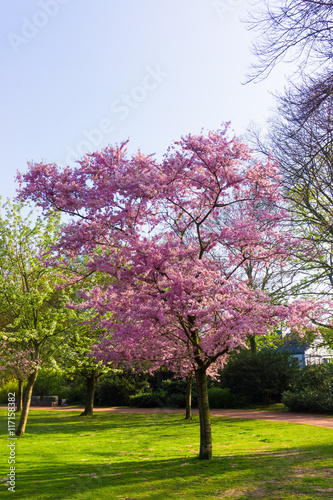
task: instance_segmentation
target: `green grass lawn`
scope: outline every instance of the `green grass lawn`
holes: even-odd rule
[[[289,499],[316,500],[333,498],[333,430],[296,424],[221,418],[212,418],[214,459],[210,462],[198,460],[199,442],[199,425],[197,415],[188,423],[182,415],[170,414],[147,415],[99,413],[92,417],[79,417],[79,412],[30,411],[26,435],[16,441],[16,493],[8,491],[4,480],[8,472],[7,423],[6,412],[1,409],[1,467],[0,498],[39,499],[128,499],[192,499]]]

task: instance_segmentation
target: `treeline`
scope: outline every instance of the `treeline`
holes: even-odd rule
[[[216,409],[241,409],[269,405],[283,402],[291,411],[299,411],[321,413],[333,413],[333,363],[310,365],[301,368],[298,361],[286,352],[279,352],[273,349],[264,349],[252,354],[249,350],[245,350],[231,358],[217,379],[208,378],[208,391],[210,407]],[[160,370],[153,375],[118,370],[112,371],[101,377],[96,386],[94,405],[101,407],[126,406],[148,408],[155,407],[186,408],[186,380],[177,378],[168,370]],[[58,395],[60,403],[63,398],[68,405],[84,405],[87,398],[87,388],[83,378],[76,376],[69,378],[62,374],[50,376],[42,371],[34,387],[34,396],[40,396],[42,401],[44,396]],[[8,390],[15,391],[15,385],[9,383],[0,391],[0,403],[5,404]],[[192,407],[197,409],[197,389],[195,379],[192,386]]]

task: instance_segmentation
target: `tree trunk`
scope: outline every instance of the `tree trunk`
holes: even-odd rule
[[[88,416],[92,416],[93,414],[94,401],[94,397],[96,385],[96,379],[97,381],[95,374],[93,374],[86,378],[87,388],[87,397],[85,406],[85,410],[81,413],[81,416],[87,415]]]
[[[198,397],[198,401],[200,424],[200,448],[199,459],[209,460],[212,459],[212,442],[211,427],[209,405],[208,396],[207,381],[206,368],[201,367],[196,369],[196,377]]]
[[[17,405],[16,412],[20,412],[22,411],[23,391],[23,379],[18,379],[18,388]]]
[[[30,406],[31,397],[34,385],[37,379],[38,369],[37,369],[32,373],[30,374],[27,381],[27,385],[24,399],[23,403],[22,410],[18,426],[16,433],[16,436],[22,436],[25,434],[25,430]]]
[[[248,337],[250,342],[250,346],[251,352],[252,354],[256,354],[257,350],[256,342],[255,337],[255,335],[249,335]]]
[[[191,419],[192,418],[191,407],[192,386],[192,373],[190,373],[187,377],[186,382],[187,380],[186,393],[186,414],[185,418],[187,419]]]

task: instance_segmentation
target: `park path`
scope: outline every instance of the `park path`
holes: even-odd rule
[[[257,410],[222,410],[211,409],[211,416],[220,417],[246,419],[255,419],[280,422],[286,422],[324,427],[333,429],[333,418],[318,415],[286,412],[273,412]],[[164,413],[175,413],[180,414],[184,413],[184,409],[164,408],[119,408],[111,407],[109,408],[94,408],[95,413],[96,412],[129,413],[149,414]],[[77,411],[83,412],[84,408],[72,407],[31,407],[31,410]],[[196,409],[192,410],[192,414],[198,414],[198,410]]]

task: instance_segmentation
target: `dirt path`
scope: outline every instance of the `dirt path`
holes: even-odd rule
[[[324,427],[333,429],[333,418],[318,415],[284,412],[275,412],[251,410],[211,410],[211,416],[221,417],[247,419],[257,419],[269,421],[287,422]],[[146,414],[153,413],[174,413],[181,414],[185,413],[183,409],[162,408],[117,408],[112,407],[108,408],[95,408],[94,412],[132,413]],[[30,410],[43,410],[66,411],[76,411],[81,412],[85,409],[76,407],[31,407]],[[198,410],[194,409],[192,414],[198,414]]]

